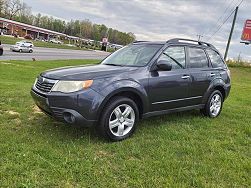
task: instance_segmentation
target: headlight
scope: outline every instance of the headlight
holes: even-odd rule
[[[35,86],[37,82],[38,79],[36,77],[34,84],[33,85]]]
[[[88,80],[84,81],[58,81],[52,89],[52,91],[57,91],[67,93],[74,92],[78,91],[82,89],[86,89],[90,87],[92,85],[93,81],[94,80]]]

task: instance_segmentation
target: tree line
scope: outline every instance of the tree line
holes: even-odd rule
[[[112,28],[108,28],[105,24],[96,24],[87,19],[66,21],[49,16],[39,14],[33,16],[31,8],[27,4],[22,2],[19,0],[0,0],[0,16],[4,18],[24,23],[43,28],[55,31],[69,35],[83,38],[90,39],[97,41],[101,41],[103,37],[108,37],[109,42],[117,44],[125,45],[133,42],[136,38],[134,34],[130,32],[126,33],[127,32],[122,32]]]

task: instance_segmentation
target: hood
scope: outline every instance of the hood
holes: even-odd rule
[[[135,70],[138,68],[136,67],[122,67],[118,66],[104,65],[100,64],[98,65],[86,66],[66,67],[49,70],[45,72],[41,73],[41,76],[51,79],[62,80],[84,80],[93,79],[99,77],[104,77],[112,75],[126,72],[130,71]]]

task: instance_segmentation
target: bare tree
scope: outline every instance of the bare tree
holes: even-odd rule
[[[21,1],[19,0],[7,0],[9,1],[5,1],[5,13],[8,19],[13,19],[14,15],[15,16],[22,11],[24,11],[28,8],[26,4],[25,3],[21,3]]]
[[[0,17],[1,15],[1,18],[4,13],[4,5],[5,1],[4,0],[0,0]]]

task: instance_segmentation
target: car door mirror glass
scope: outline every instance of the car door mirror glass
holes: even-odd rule
[[[172,68],[172,64],[168,61],[164,60],[160,60],[157,62],[157,66],[159,70],[170,71]]]

